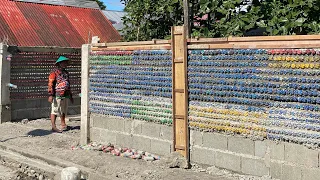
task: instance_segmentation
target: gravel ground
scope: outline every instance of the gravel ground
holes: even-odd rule
[[[0,164],[0,180],[8,180],[13,179],[17,176],[16,172],[12,169],[3,165]]]
[[[80,121],[72,121],[67,124],[72,127],[72,129],[61,134],[53,133],[51,132],[50,121],[45,119],[44,119],[29,121],[26,120],[19,123],[5,123],[0,125],[0,144],[5,145],[14,145],[20,147],[22,150],[25,149],[41,154],[67,160],[80,165],[93,169],[97,172],[103,174],[107,177],[117,179],[143,180],[152,179],[158,180],[162,179],[171,180],[179,179],[224,180],[270,180],[270,177],[258,177],[235,174],[228,171],[219,169],[214,167],[204,168],[194,163],[191,169],[168,168],[162,160],[151,162],[147,162],[143,160],[135,160],[123,157],[112,156],[111,154],[95,151],[76,149],[78,150],[72,150],[71,146],[77,146],[79,141],[80,133]],[[13,170],[0,166],[0,175],[2,171],[9,175],[14,172]]]

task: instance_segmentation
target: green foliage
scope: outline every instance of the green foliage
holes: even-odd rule
[[[191,26],[191,32],[193,37],[216,37],[239,36],[244,36],[249,30],[262,29],[265,35],[283,35],[306,34],[320,34],[320,0],[189,0],[190,6],[190,16],[192,20],[200,23],[200,26]],[[123,31],[125,40],[129,41],[136,40],[149,40],[154,38],[159,39],[168,38],[170,34],[170,27],[176,25],[183,25],[183,4],[182,0],[126,0],[122,0],[126,6],[125,10],[128,14],[124,19],[125,27]],[[199,21],[192,17],[201,17],[208,14],[208,19]]]
[[[123,17],[124,24],[125,26],[123,30],[124,35],[124,39],[128,41],[139,40],[148,40],[156,38],[159,39],[163,39],[170,34],[171,26],[179,25],[183,24],[183,16],[182,18],[183,11],[182,4],[182,0],[128,0],[121,0],[126,6],[124,10],[128,13],[127,16]]]
[[[105,10],[107,8],[105,4],[103,4],[105,3],[100,0],[89,0],[92,1],[96,1],[99,6],[101,10]]]

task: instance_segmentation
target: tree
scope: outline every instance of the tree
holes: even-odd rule
[[[96,1],[99,6],[101,10],[105,10],[107,8],[105,4],[103,4],[105,3],[100,0],[89,0],[92,1]]]
[[[190,12],[192,36],[207,37],[243,36],[249,31],[257,29],[263,29],[264,35],[281,35],[304,34],[320,34],[320,15],[318,12],[320,8],[320,0],[190,0]],[[170,26],[183,25],[183,0],[158,0],[121,0],[126,6],[124,10],[129,14],[123,18],[125,26],[123,30],[125,41],[140,40],[161,39],[170,36]],[[196,18],[206,15],[208,19],[202,19]],[[200,26],[193,26],[193,22],[197,22]]]
[[[171,26],[183,24],[182,17],[183,11],[182,4],[182,0],[145,0],[120,0],[126,5],[124,10],[127,14],[123,19],[125,26],[123,30],[124,35],[124,39],[128,41],[137,40],[147,40],[155,38],[162,39],[169,35]]]

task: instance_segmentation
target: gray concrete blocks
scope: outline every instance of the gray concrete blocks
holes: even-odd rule
[[[203,148],[193,147],[191,153],[191,158],[190,156],[191,161],[196,162],[201,164],[214,165],[216,164],[215,159],[216,161],[216,151],[212,150],[205,149]]]
[[[302,172],[301,168],[296,166],[286,165],[284,164],[282,167],[282,173],[281,180],[301,180],[302,176]]]
[[[255,148],[254,147],[254,141],[241,137],[230,136],[228,139],[228,150],[232,152],[241,153],[243,154],[254,155]]]
[[[271,162],[270,165],[270,176],[273,178],[277,179],[281,179],[282,177],[282,163],[276,162]]]
[[[255,151],[254,155],[258,157],[265,157],[266,152],[267,148],[267,142],[265,141],[255,141],[254,144],[255,142],[254,148],[255,146]]]
[[[222,135],[215,133],[204,133],[203,136],[203,146],[206,147],[218,149],[225,150],[229,149],[228,148],[228,140],[227,136]]]
[[[93,125],[93,127],[101,128],[105,128],[105,125],[106,121],[105,117],[101,116],[96,116],[92,115],[94,116],[92,119],[93,123],[92,121]]]
[[[222,168],[223,168],[234,171],[239,172],[241,172],[241,157],[231,153],[226,153],[217,151],[216,154],[216,166]]]
[[[136,120],[135,119],[132,123],[132,126],[133,132],[131,133],[136,134],[142,134],[142,123],[144,123],[144,122]]]
[[[320,179],[320,169],[318,168],[303,168],[302,171],[302,180],[315,180]]]
[[[150,151],[157,154],[162,155],[170,154],[171,152],[172,143],[165,141],[155,140],[151,140],[151,149]]]
[[[284,160],[284,151],[285,151],[284,147],[284,143],[277,143],[272,141],[268,141],[268,145],[270,148],[271,159],[278,160]]]
[[[131,132],[132,130],[132,124],[133,120],[128,119],[124,119],[124,131],[125,133],[129,133],[129,134],[133,132]]]
[[[100,139],[102,143],[110,143],[115,144],[116,142],[116,133],[108,130],[103,129],[99,130],[101,131],[100,135]]]
[[[109,119],[105,119],[105,128],[109,130],[116,131],[118,131],[123,132],[124,130],[124,120],[119,118],[120,119],[116,118],[107,118]]]
[[[141,134],[143,134],[145,136],[157,138],[161,137],[160,136],[160,126],[156,124],[146,123],[142,123],[141,126],[142,130],[141,128]]]
[[[90,133],[90,137],[91,141],[97,142],[101,142],[101,138],[100,133],[100,131],[101,133],[100,128],[93,128],[95,127],[91,128]]]
[[[285,160],[290,162],[299,164],[304,165],[310,167],[318,167],[319,165],[319,152],[316,150],[309,149],[306,147],[296,144],[289,143],[285,143]]]
[[[191,130],[190,133],[190,144],[193,145],[202,146],[203,144],[203,136],[202,132],[198,131]]]
[[[242,157],[241,162],[241,170],[243,173],[252,175],[259,176],[269,175],[269,168],[267,167],[262,159],[257,159]]]
[[[140,150],[146,151],[150,151],[151,149],[151,139],[140,136],[133,135],[133,143],[132,147]]]
[[[133,137],[129,134],[124,134],[116,133],[116,144],[120,146],[125,147],[131,148],[132,147]]]
[[[173,141],[173,127],[171,126],[161,125],[160,128],[160,139],[168,140],[169,141]]]

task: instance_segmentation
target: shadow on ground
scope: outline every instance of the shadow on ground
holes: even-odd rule
[[[34,130],[33,130],[27,133],[27,135],[36,136],[44,136],[49,135],[53,133],[56,133],[51,130],[37,129]],[[68,126],[66,130],[64,130],[64,132],[74,130],[80,130],[80,126]]]
[[[27,133],[27,135],[36,136],[44,136],[49,135],[53,133],[51,130],[36,129],[34,130],[33,130]]]

